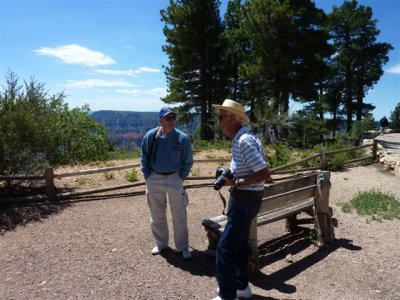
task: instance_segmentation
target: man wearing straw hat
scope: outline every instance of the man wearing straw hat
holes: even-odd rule
[[[219,120],[222,131],[232,142],[232,158],[230,167],[235,179],[226,179],[225,185],[230,187],[230,192],[227,216],[227,223],[223,234],[218,244],[216,254],[216,275],[218,283],[218,296],[212,300],[224,299],[251,298],[252,294],[247,273],[247,263],[251,250],[248,240],[251,222],[257,215],[260,208],[264,187],[264,182],[271,176],[265,158],[263,146],[259,139],[251,133],[247,125],[250,121],[242,105],[227,98],[222,105],[212,105],[219,110]]]

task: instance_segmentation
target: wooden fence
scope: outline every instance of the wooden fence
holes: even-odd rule
[[[145,181],[141,181],[127,184],[88,190],[72,192],[58,193],[54,181],[55,179],[99,173],[116,171],[140,167],[140,163],[130,164],[120,166],[94,169],[58,174],[54,173],[53,167],[46,169],[43,175],[25,176],[0,176],[0,180],[5,181],[7,185],[11,185],[11,182],[15,180],[25,180],[29,181],[40,180],[45,180],[46,191],[46,195],[40,195],[27,197],[13,198],[9,198],[0,200],[0,204],[5,203],[14,203],[47,199],[51,201],[57,201],[60,199],[110,191],[135,187],[145,185]],[[312,170],[323,169],[327,166],[327,157],[338,153],[355,151],[367,148],[372,148],[372,154],[355,159],[349,160],[344,162],[345,165],[352,164],[369,159],[373,161],[377,160],[377,141],[375,140],[372,144],[326,152],[323,148],[319,153],[303,159],[284,165],[270,169],[271,174],[283,174],[308,171]],[[231,159],[208,159],[204,160],[194,160],[195,164],[200,163],[227,162]],[[186,180],[211,180],[215,178],[214,176],[189,176]],[[293,168],[294,166],[306,164],[309,161],[319,159],[319,164],[315,166],[298,168]]]

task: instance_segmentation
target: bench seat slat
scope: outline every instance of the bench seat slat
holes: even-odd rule
[[[314,206],[314,198],[310,198],[302,202],[286,207],[285,207],[264,213],[259,213],[257,217],[257,226],[259,226],[276,221],[294,214],[297,214],[306,209]],[[204,219],[202,224],[207,230],[211,230],[220,234],[222,234],[224,230],[227,223],[227,216],[221,215],[211,219]]]

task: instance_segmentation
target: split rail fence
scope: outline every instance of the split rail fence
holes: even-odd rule
[[[61,199],[70,198],[84,195],[107,192],[110,191],[135,187],[145,185],[145,181],[141,181],[133,183],[102,188],[71,192],[57,193],[57,189],[55,185],[55,179],[60,179],[66,177],[78,176],[115,171],[140,167],[140,163],[130,164],[121,166],[93,169],[59,174],[55,173],[53,168],[46,169],[43,175],[25,176],[0,176],[0,181],[6,181],[6,185],[11,185],[13,181],[20,181],[24,180],[28,181],[45,180],[46,191],[46,195],[38,195],[27,197],[11,198],[1,199],[0,204],[13,203],[43,200],[57,201]],[[309,157],[271,169],[271,175],[278,174],[284,174],[316,170],[323,170],[327,165],[327,157],[336,154],[346,152],[356,151],[367,148],[372,148],[371,155],[366,155],[362,157],[345,161],[344,164],[347,165],[367,160],[377,161],[377,141],[375,140],[372,144],[326,152],[323,148],[320,152]],[[194,160],[194,164],[201,163],[224,162],[230,161],[230,159],[207,159],[205,160]],[[298,165],[303,165],[309,161],[319,159],[319,164],[315,166],[299,168],[293,168]],[[213,180],[214,176],[189,176],[186,180]]]

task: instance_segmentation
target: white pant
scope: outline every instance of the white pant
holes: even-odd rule
[[[188,197],[186,192],[183,188],[183,182],[177,173],[169,175],[161,175],[153,172],[146,181],[147,188],[146,190],[148,205],[150,209],[150,219],[151,229],[155,239],[156,243],[159,248],[164,248],[168,246],[169,234],[166,215],[167,199],[167,193],[171,211],[173,226],[175,246],[179,250],[183,250],[188,249],[188,229],[187,222],[186,207],[188,204]]]

